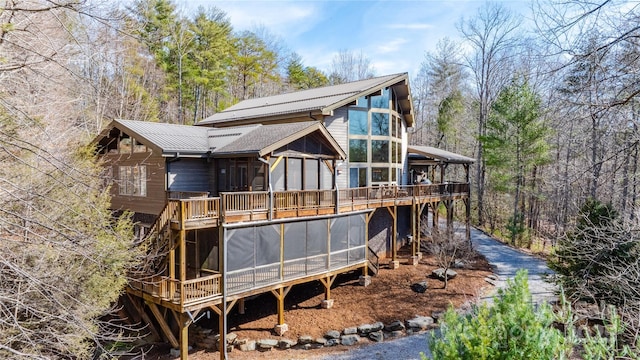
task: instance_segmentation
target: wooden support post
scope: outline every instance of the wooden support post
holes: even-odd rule
[[[180,316],[180,360],[188,360],[188,352],[189,348],[188,337],[188,330],[190,322],[189,316],[185,313],[181,313]]]
[[[275,290],[271,290],[271,293],[275,296],[277,300],[278,316],[278,323],[275,325],[274,330],[277,335],[281,336],[288,331],[288,326],[285,322],[284,315],[284,301],[286,296],[290,290],[292,286],[289,286],[285,288],[279,288]]]
[[[447,226],[448,230],[453,228],[454,210],[454,205],[453,207],[454,201],[452,200],[448,200],[444,203],[446,204],[447,214]]]
[[[240,298],[238,302],[238,313],[241,314],[245,314],[245,298]]]
[[[325,300],[329,300],[331,298],[330,295],[330,290],[332,285],[335,280],[337,275],[332,275],[334,276],[328,276],[325,278],[319,278],[320,282],[324,285],[325,289]]]
[[[171,330],[160,311],[155,303],[147,303],[151,311],[159,325],[163,333],[173,348],[180,348],[180,344]]]
[[[412,249],[412,256],[417,256],[416,241],[416,213],[418,209],[418,208],[415,203],[415,197],[414,199],[414,203],[412,204],[411,211],[411,229],[412,245],[411,243]]]

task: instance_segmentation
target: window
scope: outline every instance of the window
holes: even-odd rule
[[[354,135],[368,135],[368,127],[367,112],[365,111],[352,110],[350,109],[348,113],[349,123],[349,134]]]
[[[389,162],[389,141],[385,140],[372,140],[372,162],[375,163],[385,162]]]
[[[372,112],[372,118],[371,135],[376,135],[389,136],[389,114],[384,113]]]
[[[349,142],[349,162],[367,162],[367,140],[355,139],[351,139]]]
[[[350,168],[350,188],[362,187],[366,187],[367,185],[367,168]]]
[[[389,180],[389,169],[387,168],[372,168],[372,182],[388,182]]]
[[[390,89],[386,88],[381,90],[381,95],[371,97],[371,108],[378,108],[389,109],[389,90]]]
[[[119,195],[140,196],[147,196],[146,181],[146,165],[137,165],[135,166],[119,166]]]

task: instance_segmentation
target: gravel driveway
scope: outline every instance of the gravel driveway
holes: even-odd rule
[[[529,285],[534,303],[554,299],[554,286],[543,281],[542,275],[551,272],[546,265],[545,261],[511,248],[493,239],[481,231],[472,228],[471,232],[472,242],[475,249],[485,256],[494,269],[497,279],[495,289],[506,286],[506,280],[515,277],[516,272],[520,269],[527,269],[529,276]],[[326,360],[420,360],[420,351],[429,354],[426,334],[419,334],[374,344],[351,350],[345,354],[327,356],[319,359]],[[495,291],[481,298],[485,301],[491,301]]]

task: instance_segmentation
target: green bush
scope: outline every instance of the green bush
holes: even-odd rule
[[[470,314],[458,315],[452,307],[445,313],[439,334],[433,333],[429,341],[433,360],[444,359],[448,360],[463,359],[475,360],[492,359],[507,359],[511,360],[524,359],[534,360],[565,359],[571,348],[560,331],[552,326],[555,316],[548,304],[535,305],[531,302],[526,270],[520,270],[513,281],[509,281],[506,288],[498,290],[498,294],[493,304],[483,304],[474,308]],[[428,359],[425,355],[421,354],[423,359]]]

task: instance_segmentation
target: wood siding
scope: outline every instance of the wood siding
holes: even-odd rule
[[[336,177],[338,188],[348,188],[348,154],[349,150],[348,139],[348,110],[345,106],[334,111],[334,116],[324,118],[324,125],[339,145],[345,152],[347,154],[347,158],[339,169],[340,174]]]
[[[111,204],[111,209],[116,210],[129,210],[137,213],[141,213],[157,215],[162,211],[166,203],[166,183],[165,158],[158,154],[150,153],[134,153],[130,155],[111,154],[103,155],[106,162],[105,166],[111,166],[113,179],[112,183],[111,192],[112,197]],[[119,194],[119,166],[135,166],[138,165],[146,165],[146,196],[128,196]]]
[[[176,161],[171,161],[167,163],[168,183],[168,191],[186,191],[205,192],[209,191],[209,169],[210,163],[207,163],[206,159],[198,159],[182,158]]]

